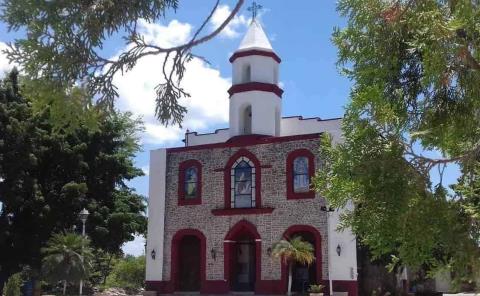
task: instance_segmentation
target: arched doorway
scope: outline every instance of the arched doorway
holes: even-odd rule
[[[205,245],[205,237],[199,230],[187,229],[178,231],[173,238],[172,243],[172,252],[171,256],[172,260],[171,271],[172,281],[175,291],[192,292],[201,291],[205,281],[205,268],[206,264]]]
[[[287,239],[299,236],[304,240],[312,244],[314,248],[314,253],[315,259],[314,263],[309,266],[298,264],[293,264],[292,285],[292,291],[301,292],[306,292],[311,284],[322,284],[322,269],[321,242],[321,237],[317,229],[311,226],[305,225],[294,225],[286,230],[283,237]],[[287,281],[288,273],[287,268],[284,264],[282,267],[282,279],[285,284]],[[286,290],[286,284],[285,285]]]
[[[226,237],[224,242],[225,264],[225,277],[228,281],[229,287],[231,291],[236,291],[243,292],[256,290],[256,284],[260,281],[261,269],[261,239],[254,225],[247,221],[243,220],[235,225],[229,232]]]

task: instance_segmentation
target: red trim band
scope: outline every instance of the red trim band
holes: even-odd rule
[[[255,50],[249,50],[236,52],[230,57],[229,61],[232,63],[238,58],[250,56],[259,56],[270,57],[274,59],[277,63],[281,63],[281,60],[279,56],[275,53],[270,51],[257,50],[253,49]]]
[[[230,97],[235,94],[238,93],[246,92],[251,91],[259,91],[270,92],[275,94],[279,97],[281,98],[284,91],[277,85],[275,84],[266,83],[258,82],[251,82],[247,83],[232,85],[228,92],[230,96]]]
[[[275,208],[231,208],[229,209],[214,209],[211,211],[214,216],[224,216],[243,215],[252,215],[267,214],[271,214]]]

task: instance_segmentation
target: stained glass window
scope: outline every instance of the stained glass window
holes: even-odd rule
[[[185,170],[185,185],[184,183],[185,189],[185,198],[187,199],[196,198],[197,196],[198,176],[198,172],[196,167],[190,167]]]
[[[294,192],[307,192],[310,190],[309,169],[308,158],[304,156],[300,156],[300,157],[295,158],[293,164],[293,176]]]
[[[231,175],[232,181],[232,201],[231,208],[251,208],[255,207],[255,169],[253,163],[249,159],[245,157],[241,157],[233,166]]]

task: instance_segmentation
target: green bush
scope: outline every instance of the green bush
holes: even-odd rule
[[[22,294],[21,289],[24,283],[21,272],[17,273],[16,273],[9,277],[8,281],[6,282],[5,289],[5,296],[21,296]]]
[[[112,271],[108,277],[106,285],[108,287],[117,287],[127,289],[139,289],[144,287],[145,269],[145,256],[134,257],[132,256],[128,256],[124,258],[118,259],[114,266]]]

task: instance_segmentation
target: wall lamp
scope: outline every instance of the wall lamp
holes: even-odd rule
[[[336,248],[336,251],[339,257],[341,254],[342,249],[339,243]]]
[[[211,257],[212,257],[215,262],[216,260],[216,251],[213,247],[211,250]]]
[[[155,249],[152,249],[151,253],[151,257],[154,261],[156,257],[156,254]]]

